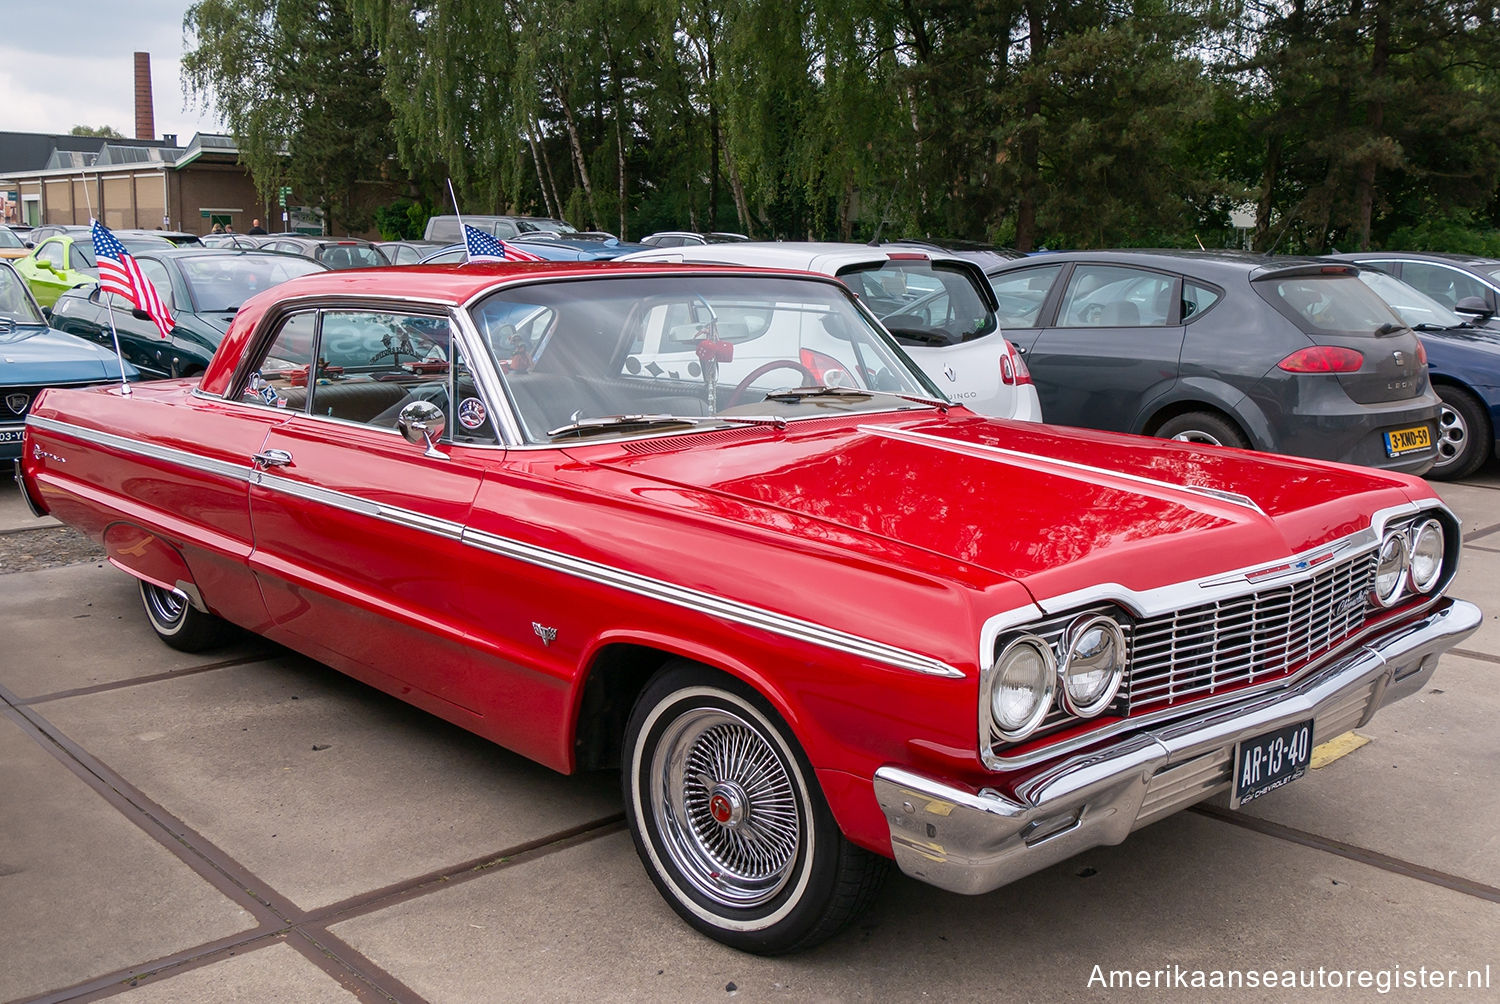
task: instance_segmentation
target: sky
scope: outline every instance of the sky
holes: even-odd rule
[[[190,0],[0,0],[0,20],[9,28],[0,38],[0,131],[67,133],[75,126],[111,126],[126,137],[135,137],[134,52],[150,52],[156,139],[174,132],[183,146],[198,132],[224,132],[223,124],[197,100],[183,94],[179,65],[184,49],[182,21]]]

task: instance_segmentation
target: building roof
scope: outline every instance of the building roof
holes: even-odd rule
[[[0,131],[0,173],[16,173],[87,167],[103,164],[161,162],[172,163],[180,149],[175,136],[169,135],[159,140],[142,140],[60,134],[12,132]]]

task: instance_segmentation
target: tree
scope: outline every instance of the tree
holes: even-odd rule
[[[196,43],[183,57],[184,82],[225,120],[265,202],[271,202],[278,187],[289,185],[300,198],[324,209],[331,232],[369,229],[375,201],[361,183],[390,179],[391,111],[382,94],[383,72],[377,52],[356,29],[346,0],[199,0],[185,12],[184,31],[196,36]]]
[[[114,128],[108,125],[94,127],[82,125],[75,125],[69,131],[68,135],[87,137],[100,137],[112,139],[126,139],[124,135]]]

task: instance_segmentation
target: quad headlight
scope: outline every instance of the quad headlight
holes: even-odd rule
[[[1058,675],[1056,661],[1048,644],[1036,635],[1023,635],[1008,644],[997,661],[990,696],[990,710],[994,725],[1000,737],[1007,741],[1017,741],[1026,737],[1042,723],[1051,707]]]
[[[1443,570],[1443,561],[1446,544],[1444,532],[1440,523],[1434,519],[1429,519],[1416,528],[1410,538],[1410,576],[1413,587],[1419,592],[1425,594],[1431,592],[1441,577]]]
[[[1390,607],[1399,600],[1404,589],[1409,562],[1407,540],[1401,532],[1391,532],[1386,535],[1380,545],[1374,579],[1373,596],[1377,604],[1382,607]]]
[[[1065,636],[1063,662],[1060,668],[1060,703],[1067,712],[1080,718],[1090,718],[1100,713],[1114,699],[1122,680],[1126,664],[1126,645],[1123,631],[1114,619],[1104,615],[1082,616],[1070,626]]]

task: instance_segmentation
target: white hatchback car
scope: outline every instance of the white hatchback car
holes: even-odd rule
[[[1026,421],[1042,421],[1040,401],[1022,357],[1002,334],[995,312],[994,294],[980,269],[969,261],[939,252],[838,243],[766,242],[738,242],[664,248],[624,255],[619,261],[732,265],[803,270],[835,277],[851,288],[930,378],[955,402],[987,415]],[[744,345],[739,354],[776,358],[775,347]],[[680,345],[685,363],[692,345]],[[669,353],[668,345],[651,347]]]

